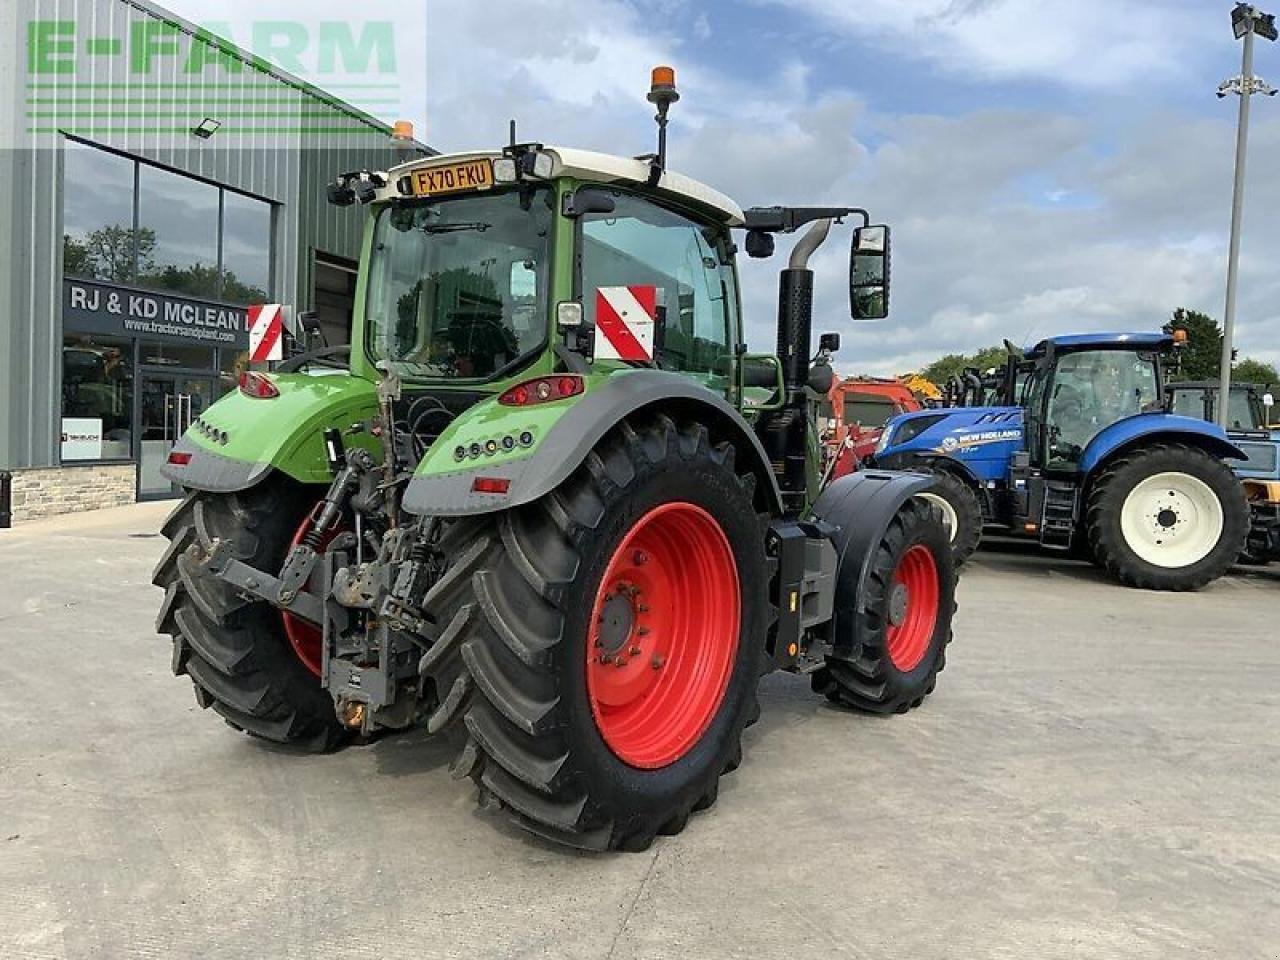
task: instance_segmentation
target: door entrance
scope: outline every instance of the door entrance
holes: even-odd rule
[[[192,422],[208,408],[215,396],[215,385],[212,376],[154,372],[143,369],[141,377],[140,422],[140,447],[138,465],[138,500],[170,498],[178,495],[180,491],[169,481],[162,476],[160,470],[166,462],[170,451]]]

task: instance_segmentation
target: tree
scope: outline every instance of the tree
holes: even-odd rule
[[[971,367],[983,371],[995,367],[1002,367],[1007,359],[1008,354],[1004,346],[993,346],[978,351],[972,354],[948,354],[934,361],[920,371],[920,375],[937,385],[942,386],[953,376],[959,375],[965,369]]]
[[[1223,335],[1218,323],[1206,314],[1184,308],[1179,308],[1173,312],[1171,326],[1176,330],[1181,329],[1187,332],[1187,342],[1180,350],[1176,369],[1171,369],[1171,380],[1213,380],[1220,375],[1221,356]]]
[[[1280,379],[1277,375],[1276,367],[1271,364],[1251,358],[1245,358],[1238,363],[1233,370],[1232,377],[1233,382],[1250,383],[1265,386],[1277,383]]]
[[[117,224],[103,227],[89,233],[82,241],[64,234],[64,272],[70,275],[77,275],[119,283],[133,283],[135,278],[135,258],[139,274],[144,274],[152,268],[156,239],[154,230],[147,228],[137,230]]]

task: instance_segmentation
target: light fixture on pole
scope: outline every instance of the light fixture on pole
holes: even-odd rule
[[[1237,3],[1232,13],[1232,24],[1235,37],[1243,40],[1242,75],[1225,82],[1218,89],[1219,99],[1233,93],[1240,97],[1226,298],[1223,322],[1223,338],[1218,399],[1216,410],[1218,424],[1224,428],[1228,425],[1230,386],[1241,230],[1250,102],[1254,93],[1274,96],[1277,91],[1253,73],[1254,35],[1275,42],[1278,36],[1274,15],[1265,14],[1249,4]]]

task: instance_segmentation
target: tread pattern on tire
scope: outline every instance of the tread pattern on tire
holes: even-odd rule
[[[937,486],[932,492],[948,501],[955,512],[960,528],[952,542],[952,554],[955,566],[959,568],[979,548],[983,527],[983,510],[977,493],[966,481],[945,469],[936,469],[931,472]]]
[[[1224,574],[1236,560],[1244,548],[1249,529],[1249,510],[1243,489],[1228,466],[1198,447],[1176,442],[1161,442],[1151,444],[1119,456],[1104,469],[1091,486],[1087,497],[1085,519],[1088,541],[1097,563],[1123,584],[1136,588],[1179,592],[1197,590]],[[1182,571],[1163,571],[1142,561],[1120,542],[1119,521],[1108,516],[1108,496],[1117,479],[1141,461],[1161,457],[1169,459],[1172,468],[1198,462],[1228,481],[1224,486],[1238,499],[1236,503],[1223,502],[1224,530],[1219,545],[1198,563]]]
[[[597,804],[575,769],[557,670],[568,605],[588,602],[569,591],[581,564],[577,546],[603,521],[608,493],[627,486],[645,461],[653,466],[675,458],[709,457],[732,472],[749,498],[755,493],[755,477],[734,472],[735,449],[728,443],[713,443],[704,425],[680,423],[662,414],[623,423],[600,444],[567,482],[535,503],[492,516],[456,521],[445,530],[440,544],[443,555],[462,557],[425,598],[424,609],[456,642],[446,651],[429,650],[422,663],[439,696],[464,684],[464,701],[449,717],[465,729],[465,741],[452,769],[457,778],[469,777],[477,784],[482,805],[497,800],[529,831],[558,843],[589,850],[647,848],[656,834],[679,833],[692,813],[714,804],[720,775],[736,767],[741,757],[740,730],[759,714],[754,692],[727,754],[682,808],[663,812],[658,820],[615,821]]]
[[[811,682],[814,691],[823,695],[831,702],[876,714],[904,713],[919,706],[935,688],[937,675],[945,668],[947,647],[952,639],[952,618],[948,618],[945,635],[928,672],[910,692],[895,689],[889,678],[894,669],[884,644],[885,614],[895,566],[893,559],[902,549],[911,529],[936,517],[935,508],[918,498],[912,498],[903,505],[890,523],[878,546],[867,583],[867,594],[859,631],[864,643],[849,660],[829,658],[824,666],[813,674]],[[952,617],[957,606],[952,599]]]
[[[217,538],[232,543],[235,557],[262,570],[278,570],[302,511],[309,504],[303,491],[282,481],[267,481],[263,486],[232,494],[189,493],[167,518],[161,531],[170,542],[153,573],[153,582],[167,591],[156,622],[156,632],[172,636],[174,674],[191,678],[199,705],[219,713],[230,726],[260,738],[322,752],[342,744],[348,737],[335,716],[332,699],[294,653],[284,633],[279,613],[264,602],[247,600],[225,584],[200,569],[199,562]]]

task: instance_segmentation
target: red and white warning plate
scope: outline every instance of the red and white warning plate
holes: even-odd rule
[[[653,285],[599,287],[596,291],[596,308],[594,358],[649,362],[653,359],[657,290]]]
[[[255,363],[280,360],[283,356],[283,309],[281,304],[262,304],[248,307],[248,319],[250,350],[250,361]]]

